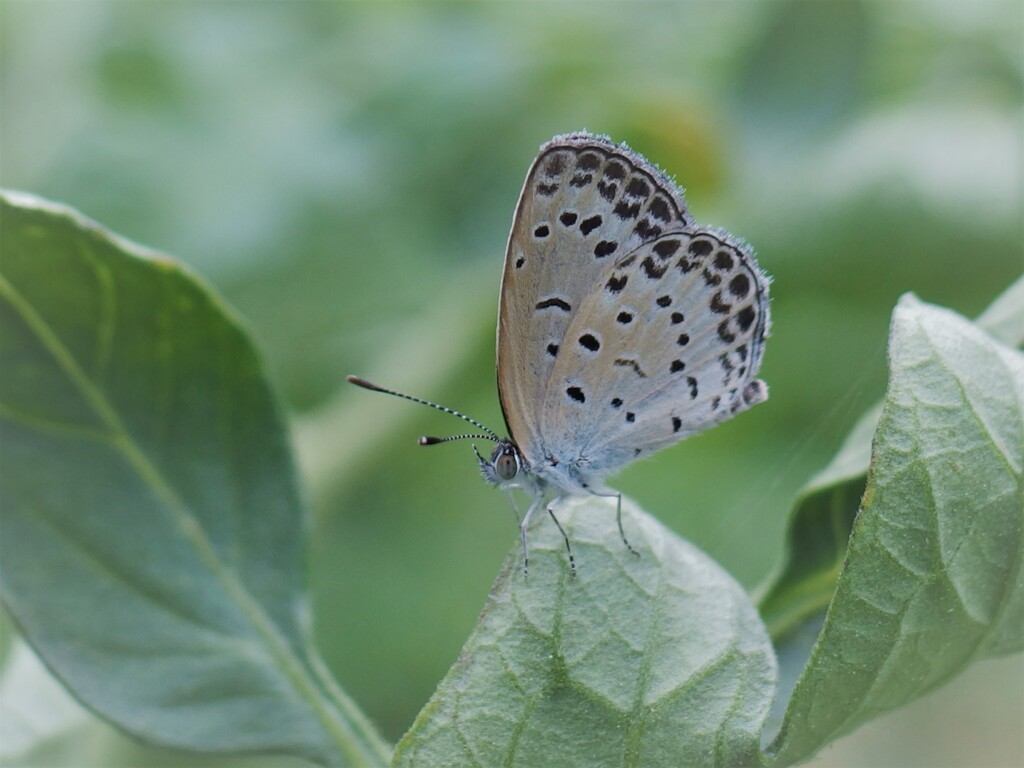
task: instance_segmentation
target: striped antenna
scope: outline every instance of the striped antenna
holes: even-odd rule
[[[501,438],[493,431],[484,425],[460,412],[433,402],[379,386],[357,376],[350,375],[345,378],[350,383],[368,390],[382,393],[398,397],[439,410],[462,419],[487,433],[483,435],[458,435],[446,438],[441,438],[425,436],[420,438],[419,445],[432,445],[447,442],[453,440],[474,438],[485,439],[495,442],[502,442]]]

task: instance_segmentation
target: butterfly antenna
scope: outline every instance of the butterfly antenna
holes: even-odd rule
[[[445,443],[457,440],[468,439],[482,439],[494,441],[493,436],[486,434],[461,434],[450,436],[442,437],[424,436],[419,439],[419,444],[424,446]]]
[[[470,434],[459,435],[442,438],[426,436],[420,438],[419,445],[432,445],[460,439],[486,439],[495,442],[501,442],[501,438],[493,431],[481,423],[458,411],[427,400],[382,387],[357,376],[350,375],[345,378],[350,383],[368,390],[383,393],[401,398],[439,410],[462,419],[487,433],[482,435]]]

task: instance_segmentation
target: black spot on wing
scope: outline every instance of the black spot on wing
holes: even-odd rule
[[[620,219],[624,220],[637,218],[641,206],[639,202],[632,203],[628,203],[623,199],[618,202],[612,212]]]
[[[566,389],[567,396],[572,400],[579,403],[584,403],[586,400],[585,394],[581,388],[576,386],[571,386]]]
[[[585,236],[587,235],[602,224],[602,217],[599,215],[595,215],[583,220],[580,224],[580,231]]]
[[[709,240],[703,239],[699,239],[691,242],[691,243],[688,249],[691,254],[696,256],[703,257],[707,256],[714,248],[714,244]]]
[[[716,253],[713,263],[716,270],[724,271],[732,269],[734,265],[734,260],[732,255],[725,250],[721,250]]]
[[[680,240],[665,240],[663,239],[653,246],[654,253],[662,260],[670,258],[678,251],[680,244]]]
[[[730,281],[729,286],[730,293],[739,298],[743,298],[748,294],[750,287],[750,282],[745,274],[738,274]]]
[[[661,194],[657,194],[649,205],[649,213],[656,219],[665,223],[671,222],[671,210],[669,204]]]
[[[584,171],[592,171],[597,169],[601,163],[601,158],[596,152],[585,152],[578,157],[577,168]]]
[[[543,170],[544,174],[550,177],[554,177],[560,175],[565,168],[565,155],[561,153],[552,153],[543,165]]]
[[[731,305],[727,304],[722,301],[722,296],[720,290],[713,295],[709,306],[710,306],[711,311],[717,314],[728,314],[731,310]]]
[[[664,276],[665,273],[669,267],[669,265],[658,265],[651,256],[646,256],[640,265],[648,278],[653,279],[659,279]]]
[[[610,179],[620,180],[626,177],[626,169],[618,160],[610,160],[607,164],[604,170],[604,175]]]
[[[619,358],[614,361],[614,365],[618,367],[626,367],[632,369],[636,373],[638,377],[643,378],[648,377],[642,369],[637,361],[633,359],[623,358]]]
[[[626,194],[634,197],[645,198],[649,196],[651,192],[649,185],[642,179],[637,177],[632,178],[626,186]]]
[[[756,316],[756,314],[752,306],[748,305],[739,311],[736,316],[737,321],[744,332],[748,331]]]
[[[606,283],[606,290],[612,293],[619,293],[626,287],[628,276],[626,275],[612,275]]]
[[[687,274],[698,266],[698,261],[692,261],[685,256],[682,256],[677,263],[678,268],[685,274]]]
[[[617,194],[618,186],[614,183],[610,183],[602,180],[597,183],[598,192],[601,197],[608,202],[612,202]]]
[[[704,267],[702,271],[702,275],[706,285],[709,286],[718,286],[722,280],[721,276]]]
[[[661,234],[661,229],[659,226],[652,224],[648,218],[645,218],[640,220],[634,228],[634,232],[641,240],[646,241],[656,238]]]
[[[563,299],[556,297],[551,297],[538,302],[535,307],[538,310],[550,308],[556,308],[566,312],[571,312],[571,305]]]

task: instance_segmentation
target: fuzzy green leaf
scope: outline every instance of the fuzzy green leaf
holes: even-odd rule
[[[571,540],[578,564],[578,578],[571,580],[562,538],[550,520],[538,520],[530,533],[531,555],[529,577],[524,579],[519,549],[512,550],[476,627],[459,658],[398,748],[395,763],[402,766],[641,766],[736,766],[757,764],[760,733],[774,691],[776,674],[773,653],[761,622],[743,590],[706,555],[627,502],[622,503],[625,531],[642,555],[637,559],[625,549],[614,523],[615,501],[593,498],[561,504],[556,511]]]
[[[879,403],[860,419],[831,463],[809,482],[798,496],[787,529],[782,558],[775,572],[759,590],[759,609],[777,646],[784,644],[798,631],[805,632],[810,624],[818,626],[835,590],[835,584],[845,558],[850,534],[865,486],[871,455],[871,443],[883,405]],[[996,339],[1016,348],[1024,344],[1024,278],[1020,278],[996,299],[977,320],[976,324]]]
[[[1024,357],[950,311],[932,307],[906,295],[895,310],[890,339],[890,382],[874,440],[872,469],[834,597],[821,632],[791,698],[781,733],[772,748],[778,764],[788,765],[807,758],[824,745],[871,718],[913,700],[957,674],[973,660],[1021,650],[1024,631]]]
[[[11,192],[2,196],[0,295],[0,594],[26,637],[57,677],[88,707],[143,740],[204,751],[267,751],[293,754],[324,763],[382,764],[388,754],[366,722],[323,671],[312,648],[303,589],[304,509],[295,477],[285,425],[249,339],[215,296],[176,263],[120,240],[72,211]]]

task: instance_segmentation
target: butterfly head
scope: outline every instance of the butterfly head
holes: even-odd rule
[[[489,484],[501,486],[514,481],[524,469],[522,458],[516,445],[508,439],[498,441],[489,458],[486,458],[474,447],[482,475]]]

